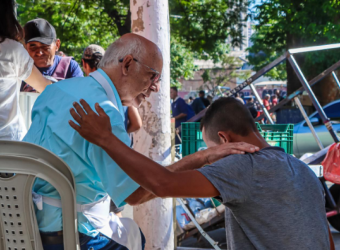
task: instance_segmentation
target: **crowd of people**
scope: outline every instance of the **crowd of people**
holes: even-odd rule
[[[22,28],[15,17],[13,0],[1,0],[0,8],[0,140],[17,140],[36,144],[56,154],[69,166],[73,174],[76,188],[77,220],[81,250],[93,249],[98,250],[143,250],[147,240],[136,223],[130,219],[120,220],[116,213],[110,213],[110,206],[121,207],[126,204],[137,205],[158,197],[217,197],[225,206],[227,244],[229,249],[334,249],[325,213],[325,201],[322,185],[310,168],[280,148],[270,146],[260,135],[247,106],[235,98],[221,98],[209,104],[202,91],[190,106],[178,96],[178,90],[171,87],[172,114],[179,123],[199,112],[206,111],[200,125],[204,140],[208,148],[188,156],[170,166],[164,167],[132,149],[129,133],[142,125],[135,110],[145,99],[159,91],[163,64],[162,52],[156,44],[141,36],[130,33],[123,35],[105,50],[97,45],[90,45],[84,51],[82,58],[83,73],[78,63],[71,57],[55,55],[61,44],[52,25],[45,19],[33,19]],[[32,195],[35,203],[35,213],[44,250],[63,250],[63,234],[61,198],[56,189],[46,181],[38,178],[33,185]],[[38,91],[40,95],[33,107],[32,124],[26,134],[19,107],[19,93],[21,88],[27,91]]]
[[[171,87],[170,91],[170,95],[172,102],[171,106],[172,110],[172,116],[175,120],[175,127],[177,128],[182,124],[180,123],[186,122],[192,118],[193,116],[198,114],[209,106],[212,101],[208,100],[208,98],[205,98],[205,91],[201,89],[198,93],[199,96],[195,99],[190,96],[187,101],[186,101],[178,95],[178,91],[177,87]],[[242,98],[238,92],[235,96],[235,99],[239,101],[246,106],[249,110],[251,114],[254,119],[260,115],[263,112],[260,103],[254,100],[256,99],[252,96],[247,96]],[[279,89],[275,89],[273,97],[268,94],[264,94],[263,103],[264,107],[268,110],[275,106],[284,99]],[[271,118],[276,122],[276,113],[270,113]],[[176,144],[180,143],[179,137],[176,137]],[[267,122],[265,118],[263,122]]]

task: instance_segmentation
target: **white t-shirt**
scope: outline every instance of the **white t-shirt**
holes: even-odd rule
[[[34,62],[25,49],[20,43],[10,39],[5,39],[0,45],[0,140],[20,140],[24,137],[26,130],[23,119],[21,115],[19,104],[19,93],[22,80],[26,80],[31,74]]]

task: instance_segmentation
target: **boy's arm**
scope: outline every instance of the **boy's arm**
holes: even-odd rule
[[[77,112],[72,108],[70,112],[79,125],[70,120],[70,125],[82,136],[90,142],[96,144],[104,149],[107,153],[124,171],[129,176],[147,190],[158,197],[212,197],[220,194],[207,178],[197,171],[172,172],[141,154],[131,149],[112,134],[110,120],[101,107],[97,103],[95,106],[99,115],[96,114],[84,100],[80,100],[85,110],[77,103],[74,104]],[[199,158],[200,162],[196,165],[209,164],[219,159],[231,154],[244,154],[244,152],[252,153],[259,149],[252,145],[245,143],[227,143],[222,145],[210,148],[204,151]],[[185,163],[179,163],[188,168],[192,167],[197,159],[192,156],[189,160],[185,159]]]
[[[200,151],[185,157],[181,160],[171,165],[166,167],[166,169],[172,172],[180,172],[184,171],[197,169],[202,167],[207,164],[208,164],[208,158],[204,157],[204,153],[208,152],[209,150],[205,152],[204,151]],[[142,187],[140,187],[132,194],[125,200],[128,204],[133,205],[138,205],[148,201],[157,197],[152,193],[148,191]],[[216,152],[211,152],[211,155],[215,153]]]

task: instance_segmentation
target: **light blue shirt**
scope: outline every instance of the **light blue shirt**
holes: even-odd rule
[[[32,115],[32,124],[26,136],[23,141],[30,142],[41,146],[53,152],[65,161],[72,170],[76,184],[76,199],[78,204],[88,204],[98,200],[108,194],[117,206],[125,205],[124,200],[128,197],[139,187],[110,157],[103,149],[83,139],[68,123],[72,118],[69,112],[73,102],[85,99],[94,110],[94,104],[98,102],[110,118],[113,133],[122,141],[127,145],[130,145],[130,139],[125,129],[123,107],[120,98],[116,89],[109,77],[101,69],[97,70],[106,78],[114,92],[117,101],[119,112],[108,99],[105,91],[99,83],[92,77],[76,78],[67,79],[46,87],[45,91],[38,97],[33,108]],[[43,203],[43,210],[36,210],[37,219],[40,231],[47,232],[62,231],[62,217],[61,208],[54,207]],[[60,199],[59,195],[55,188],[44,180],[39,179],[34,184],[33,191],[44,196]],[[82,213],[78,213],[78,224],[79,232],[92,236],[98,235],[98,231],[94,229],[87,219]]]

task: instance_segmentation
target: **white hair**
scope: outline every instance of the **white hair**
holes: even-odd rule
[[[134,38],[132,38],[127,41],[126,39],[119,39],[112,43],[107,49],[103,57],[99,63],[98,68],[109,68],[115,66],[119,64],[119,60],[124,58],[125,56],[130,55],[137,59],[143,58],[145,53],[145,49],[140,39]]]

